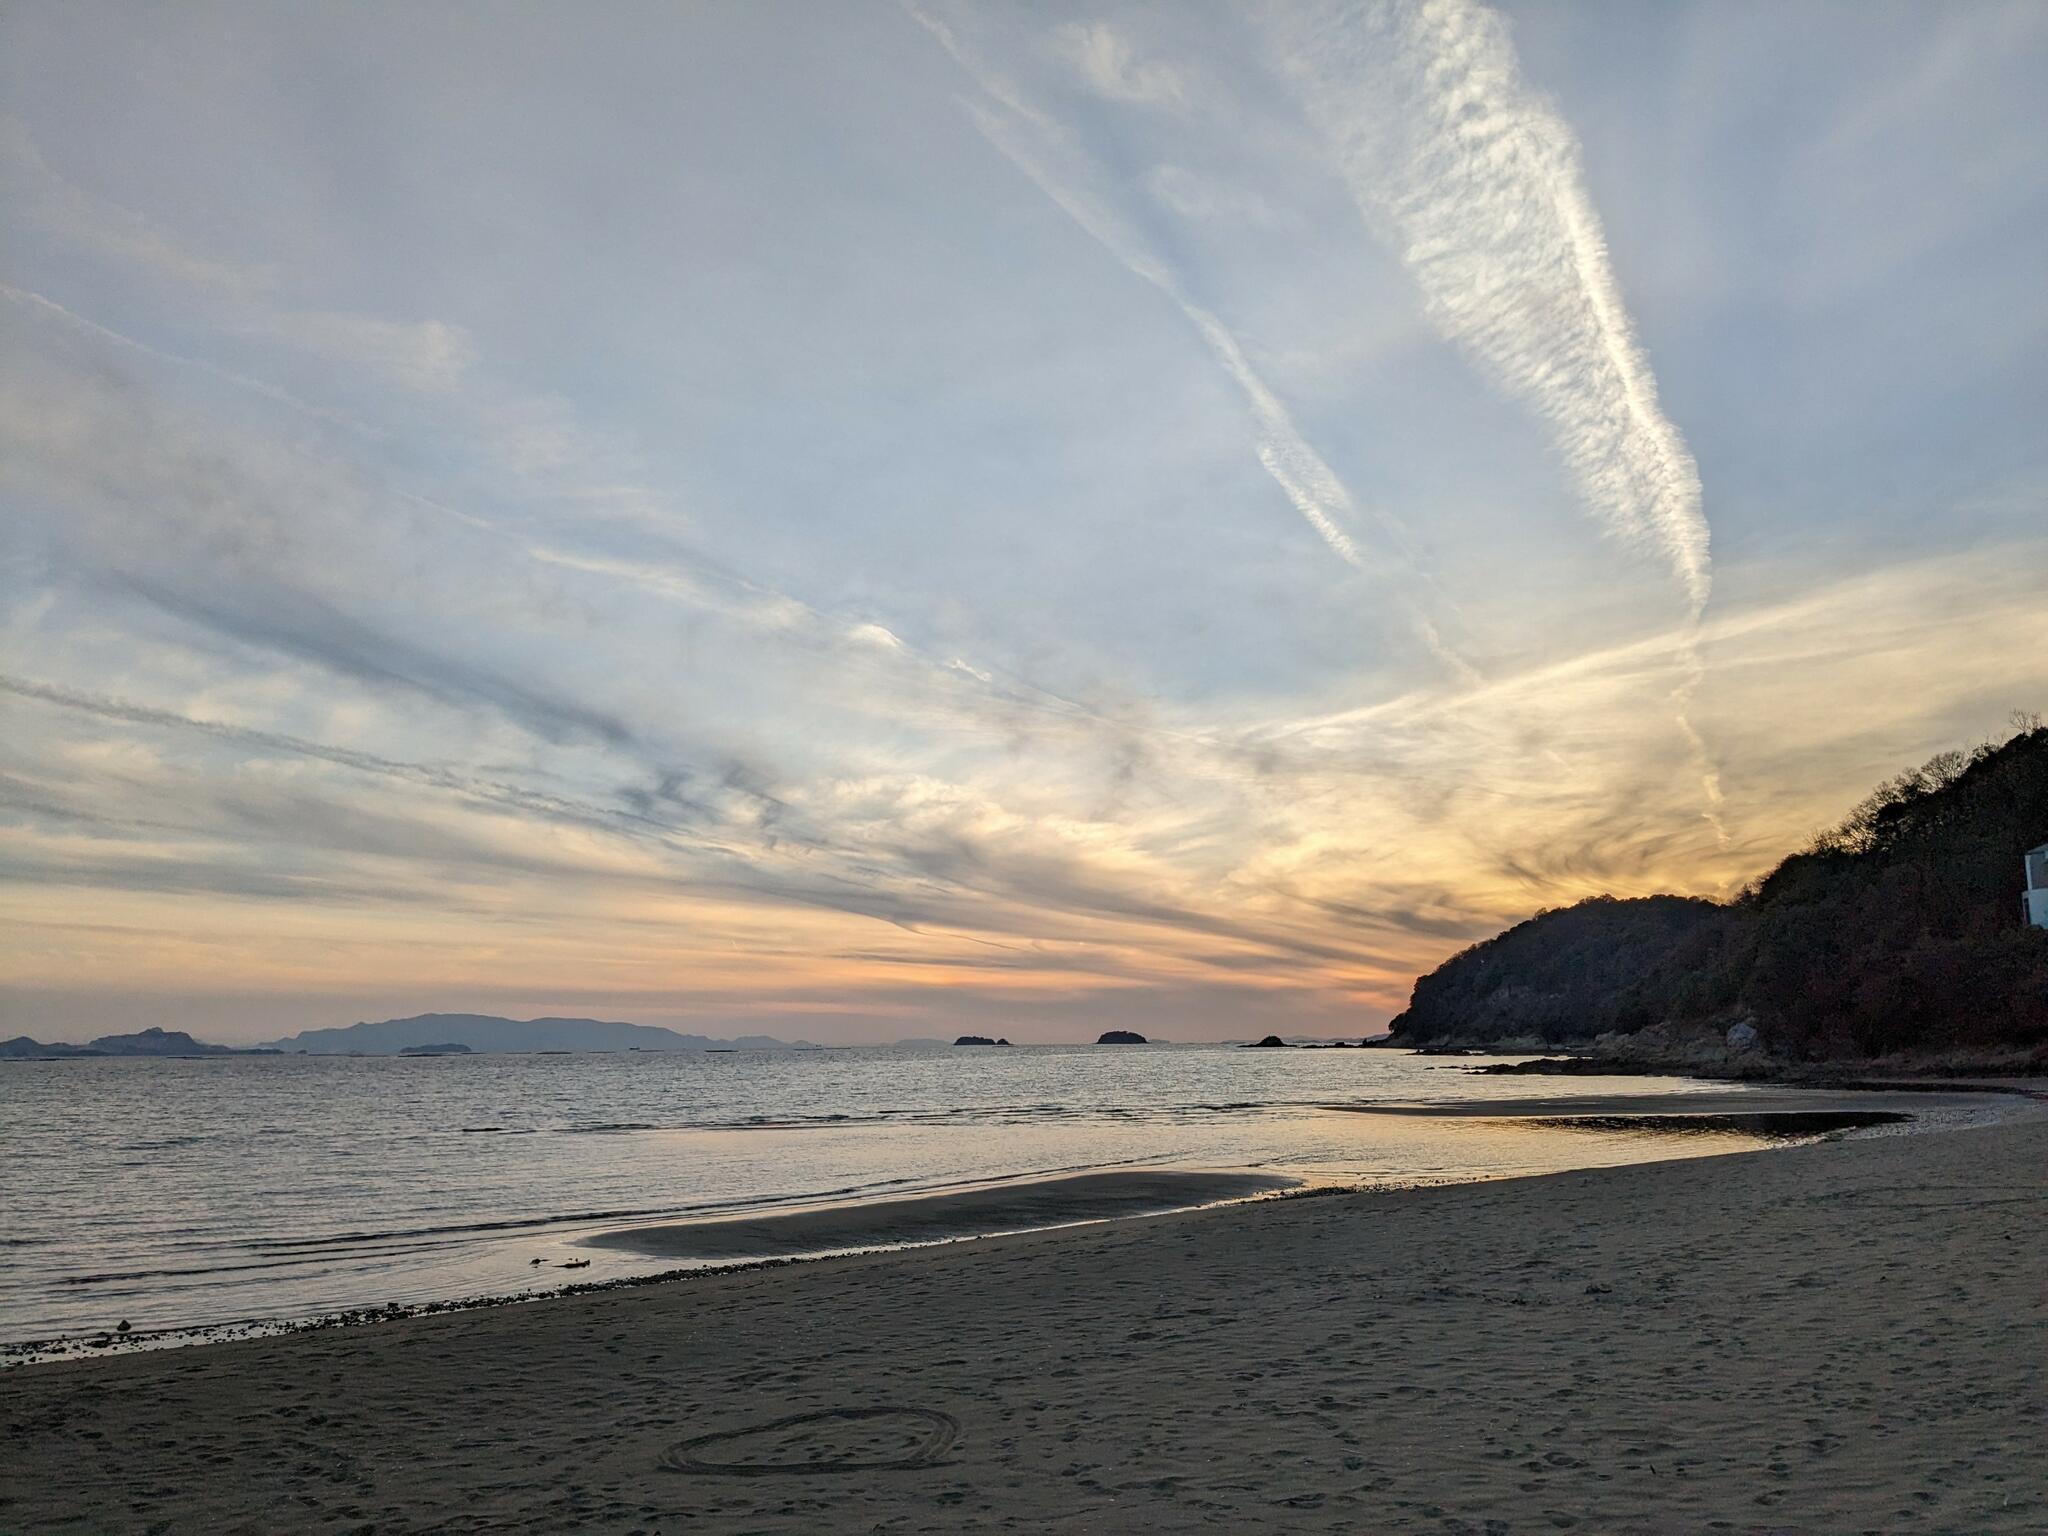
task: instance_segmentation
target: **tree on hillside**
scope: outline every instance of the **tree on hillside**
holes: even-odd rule
[[[1531,1036],[1561,1044],[1666,1023],[1704,1027],[1736,1017],[1752,1018],[1769,1050],[1795,1060],[1978,1049],[2048,1050],[2048,933],[2018,921],[2020,854],[2048,839],[2048,733],[2038,715],[2018,715],[2010,740],[1941,754],[1879,786],[1844,818],[1727,905],[1670,896],[1621,901],[1604,896],[1534,918],[1457,956],[1417,982],[1410,1007],[1391,1026],[1402,1040],[1473,1042]]]

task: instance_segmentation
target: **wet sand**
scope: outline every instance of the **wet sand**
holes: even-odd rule
[[[1372,1104],[1334,1104],[1325,1107],[1349,1113],[1410,1116],[1437,1119],[1560,1119],[1575,1116],[1637,1116],[1659,1120],[1691,1115],[1805,1116],[1841,1115],[1845,1129],[1863,1115],[1922,1116],[1941,1111],[1976,1111],[2000,1100],[1992,1095],[2025,1095],[2044,1086],[2039,1082],[2004,1080],[1981,1091],[1960,1090],[1944,1085],[1928,1085],[1916,1092],[1901,1088],[1867,1091],[1797,1088],[1731,1089],[1711,1088],[1656,1094],[1572,1090],[1500,1099],[1473,1099],[1448,1103],[1391,1101]]]
[[[329,1531],[1417,1531],[2040,1532],[2048,1520],[2048,1126],[2038,1116],[1986,1129],[1888,1136],[1487,1184],[1288,1200],[769,1269],[329,1332],[0,1372],[0,1530]]]
[[[1281,1175],[1146,1169],[1085,1174],[918,1197],[763,1216],[628,1228],[586,1239],[586,1244],[663,1257],[699,1259],[750,1259],[941,1241],[958,1237],[1015,1232],[1169,1212],[1284,1190],[1301,1182]]]

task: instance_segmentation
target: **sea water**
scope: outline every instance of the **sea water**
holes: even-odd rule
[[[1357,1114],[1342,1107],[1394,1103],[1449,1105],[1574,1086],[1471,1074],[1458,1063],[1399,1051],[1087,1046],[348,1058],[295,1056],[0,1062],[0,1344],[130,1326],[142,1332],[545,1289],[675,1268],[675,1264],[579,1242],[619,1226],[902,1197],[1087,1170],[1155,1167],[1274,1171],[1322,1185],[1390,1185],[1470,1180],[1700,1153],[1700,1142],[1518,1123]],[[1662,1094],[1689,1086],[1669,1079],[1601,1079],[1600,1093]],[[1722,1150],[1759,1144],[1733,1135],[1713,1139]]]

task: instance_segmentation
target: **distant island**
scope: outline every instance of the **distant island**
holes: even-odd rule
[[[1880,786],[1845,819],[1728,903],[1667,894],[1624,900],[1603,896],[1539,915],[1465,951],[1417,981],[1409,1008],[1392,1021],[1393,1043],[1407,1046],[1587,1047],[1618,1061],[1769,1072],[1774,1066],[1877,1059],[2018,1071],[2048,1071],[2048,930],[2023,923],[2018,907],[2023,854],[2048,840],[2048,730],[2031,718],[2004,744],[1945,754]]]
[[[487,1015],[425,1014],[419,1016],[305,1031],[254,1047],[234,1047],[197,1040],[189,1034],[152,1027],[133,1034],[101,1036],[84,1045],[38,1041],[26,1035],[0,1042],[0,1060],[51,1060],[98,1057],[142,1057],[173,1058],[293,1054],[324,1055],[443,1055],[601,1051],[692,1052],[744,1049],[816,1049],[805,1042],[786,1042],[765,1035],[726,1040],[686,1034],[659,1027],[581,1018],[513,1019]]]
[[[662,1027],[575,1017],[547,1017],[525,1020],[488,1015],[431,1013],[411,1017],[304,1031],[269,1043],[280,1051],[324,1055],[389,1055],[428,1048],[445,1053],[458,1050],[473,1053],[533,1053],[549,1051],[689,1051],[802,1048],[808,1042],[786,1042],[768,1036],[748,1036],[728,1040],[681,1033]]]
[[[40,1042],[24,1035],[0,1043],[0,1059],[65,1059],[85,1057],[123,1057],[190,1058],[237,1055],[270,1055],[278,1052],[267,1048],[238,1048],[198,1041],[188,1033],[151,1027],[134,1034],[100,1036],[85,1045],[56,1042]]]
[[[818,1050],[815,1044],[756,1035],[725,1039],[682,1033],[662,1027],[578,1017],[546,1017],[523,1020],[493,1015],[430,1013],[409,1017],[306,1030],[252,1047],[235,1047],[197,1040],[189,1034],[153,1027],[134,1034],[102,1036],[86,1044],[38,1041],[26,1035],[0,1042],[0,1060],[43,1060],[119,1056],[171,1058],[256,1055],[419,1056],[593,1052],[729,1052],[737,1050]],[[1144,1045],[1154,1043],[1135,1031],[1109,1030],[1097,1037],[1098,1045]],[[1008,1038],[961,1034],[950,1043],[954,1046],[1012,1048]],[[946,1046],[942,1039],[906,1039],[895,1042],[896,1049]]]

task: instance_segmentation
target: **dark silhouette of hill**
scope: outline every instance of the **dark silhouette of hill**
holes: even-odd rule
[[[135,1033],[99,1037],[90,1042],[90,1049],[108,1055],[182,1057],[246,1054],[253,1052],[197,1040],[188,1033],[181,1031],[167,1031],[158,1027],[151,1027]]]
[[[1620,900],[1602,896],[1535,917],[1458,955],[1416,983],[1410,1006],[1390,1027],[1403,1044],[1478,1044],[1517,1038],[1564,1045],[1654,1028],[1697,1039],[1746,1023],[1768,1054],[1791,1061],[1845,1060],[1904,1054],[2048,1052],[2048,932],[2020,921],[2021,855],[2048,840],[2048,729],[2029,717],[2011,740],[1940,756],[1880,786],[1846,818],[1728,904],[1675,896]]]
[[[0,1057],[15,1059],[62,1059],[75,1057],[137,1056],[171,1058],[257,1054],[271,1054],[261,1049],[241,1049],[199,1041],[186,1032],[150,1027],[132,1034],[100,1036],[84,1046],[61,1043],[44,1043],[22,1036],[0,1043]]]
[[[345,1027],[306,1030],[272,1043],[277,1049],[315,1054],[393,1054],[418,1046],[461,1046],[474,1053],[564,1051],[699,1051],[709,1049],[785,1049],[787,1043],[763,1035],[726,1040],[676,1032],[662,1027],[582,1018],[543,1018],[528,1020],[469,1014],[428,1014],[408,1018],[359,1023]]]
[[[107,1054],[90,1047],[61,1042],[44,1042],[22,1035],[0,1042],[0,1059],[43,1060],[101,1056]]]

